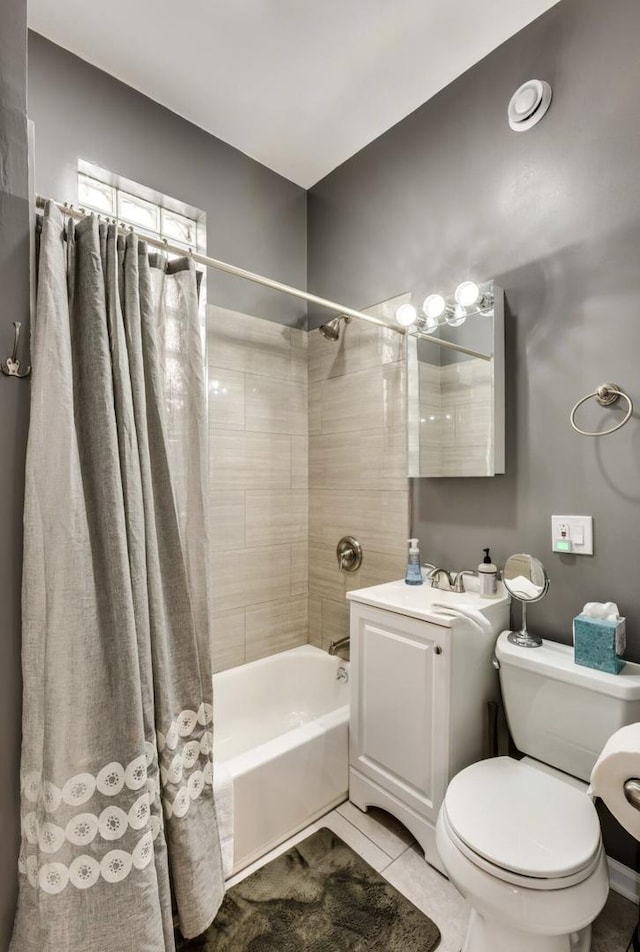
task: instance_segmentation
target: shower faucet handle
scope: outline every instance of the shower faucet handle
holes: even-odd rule
[[[336,550],[336,556],[340,570],[347,572],[354,572],[358,570],[362,563],[363,554],[361,544],[352,536],[344,536],[338,543]]]

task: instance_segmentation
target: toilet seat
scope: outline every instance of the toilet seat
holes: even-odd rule
[[[602,849],[600,826],[595,808],[587,796],[561,780],[508,757],[501,757],[473,764],[454,777],[448,788],[442,810],[444,824],[448,834],[459,850],[478,866],[501,880],[534,889],[561,889],[582,881],[597,867]]]
[[[469,847],[456,833],[451,826],[445,807],[441,811],[442,824],[449,839],[459,852],[478,868],[501,881],[528,890],[551,891],[565,889],[579,884],[589,878],[599,865],[604,848],[601,844],[590,863],[584,869],[565,877],[553,878],[537,878],[519,874],[490,862]]]

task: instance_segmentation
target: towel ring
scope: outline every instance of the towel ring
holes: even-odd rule
[[[596,437],[610,434],[621,428],[631,417],[634,407],[631,398],[618,385],[611,383],[599,385],[597,390],[580,399],[574,406],[570,415],[570,421],[573,428],[576,432],[582,435]],[[628,403],[627,411],[623,419],[610,429],[598,432],[582,430],[576,423],[575,418],[576,412],[580,406],[590,399],[594,397],[600,406],[607,407],[614,405],[622,396]]]

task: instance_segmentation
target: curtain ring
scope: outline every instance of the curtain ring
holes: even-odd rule
[[[634,407],[631,399],[617,384],[609,383],[600,385],[597,390],[580,399],[574,406],[570,415],[570,423],[574,430],[581,435],[596,437],[610,434],[621,428],[631,417]],[[600,406],[609,407],[617,403],[621,396],[627,401],[628,408],[625,416],[618,424],[607,430],[597,432],[583,430],[575,423],[575,415],[580,406],[593,397]]]

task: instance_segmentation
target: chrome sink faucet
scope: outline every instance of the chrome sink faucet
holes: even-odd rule
[[[477,577],[477,573],[473,571],[469,570],[462,570],[456,574],[455,581],[453,587],[453,591],[456,593],[464,593],[466,590],[463,580],[465,576],[470,576]]]
[[[433,587],[440,590],[452,590],[454,587],[454,581],[450,572],[444,568],[434,567],[432,571],[429,574]],[[446,580],[446,585],[441,583],[442,575]]]

